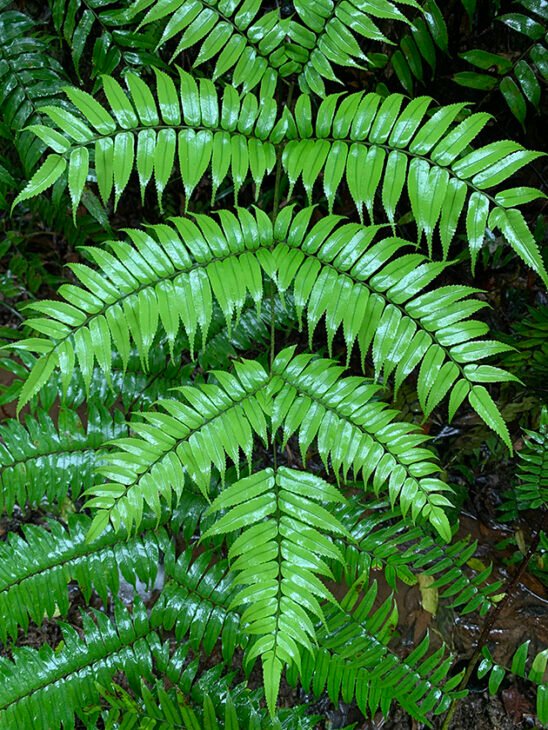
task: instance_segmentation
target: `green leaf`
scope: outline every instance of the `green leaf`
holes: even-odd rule
[[[468,396],[469,402],[472,407],[491,429],[501,437],[511,453],[513,450],[509,432],[507,427],[495,403],[489,393],[484,386],[478,385],[474,385],[471,389]]]
[[[12,209],[21,202],[31,198],[43,192],[53,185],[61,176],[66,169],[67,165],[65,158],[55,154],[50,154],[25,187],[17,196],[12,205]]]
[[[500,83],[500,89],[511,111],[523,127],[527,112],[525,98],[513,79],[509,76],[505,76]]]

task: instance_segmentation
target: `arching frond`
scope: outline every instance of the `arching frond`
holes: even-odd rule
[[[377,377],[395,375],[396,390],[419,364],[418,398],[427,415],[450,393],[449,410],[451,418],[466,397],[482,418],[511,446],[504,422],[483,383],[515,379],[498,368],[477,364],[479,360],[510,349],[496,341],[476,339],[489,331],[483,323],[468,318],[485,305],[467,297],[476,290],[458,285],[424,291],[446,265],[432,262],[417,252],[395,258],[410,243],[392,236],[373,244],[380,227],[367,227],[357,224],[340,225],[339,216],[325,217],[309,229],[313,208],[307,208],[294,215],[292,205],[281,211],[274,226],[263,212],[238,211],[238,217],[227,211],[219,212],[222,228],[211,217],[195,216],[197,225],[184,218],[173,219],[175,229],[164,225],[151,228],[154,237],[137,230],[127,231],[134,244],[112,243],[112,254],[94,248],[88,252],[103,274],[79,263],[71,267],[86,288],[63,286],[60,291],[67,303],[43,302],[32,307],[48,316],[28,320],[28,324],[48,337],[22,340],[12,347],[43,353],[21,391],[20,407],[42,387],[57,366],[68,383],[77,360],[85,382],[89,383],[94,360],[110,378],[112,346],[127,363],[132,338],[145,365],[157,331],[161,325],[172,342],[182,324],[189,338],[191,353],[198,328],[206,341],[215,299],[229,323],[238,317],[248,296],[259,307],[264,296],[263,275],[270,277],[281,295],[292,287],[298,321],[306,313],[310,340],[319,321],[325,317],[329,349],[338,330],[342,328],[349,355],[357,341],[363,362],[371,349]],[[153,256],[157,266],[146,263]]]
[[[304,687],[319,696],[326,688],[332,702],[350,702],[354,697],[363,714],[373,714],[379,709],[387,716],[392,702],[397,701],[414,718],[425,721],[427,713],[439,714],[446,711],[452,699],[463,695],[455,690],[463,674],[448,677],[453,662],[443,647],[428,656],[429,640],[426,636],[404,660],[387,647],[398,618],[396,606],[390,596],[378,609],[372,610],[377,593],[377,584],[372,583],[359,601],[359,589],[351,589],[338,608],[333,608],[326,617],[326,626],[319,629],[318,636],[320,647],[315,657],[304,654],[301,677]]]
[[[430,521],[446,541],[451,540],[451,530],[444,509],[452,503],[441,493],[451,490],[442,481],[432,476],[439,470],[430,451],[420,446],[428,439],[409,423],[395,422],[398,412],[387,408],[385,404],[375,399],[378,387],[369,381],[359,377],[340,378],[342,367],[321,359],[314,359],[309,355],[299,355],[291,360],[292,348],[279,354],[273,364],[273,376],[269,389],[273,397],[272,410],[272,426],[274,434],[278,428],[283,428],[284,443],[297,432],[302,458],[306,462],[306,453],[312,441],[316,440],[319,454],[326,468],[330,463],[337,477],[346,480],[349,471],[377,493],[387,487],[392,507],[398,501],[404,515],[410,510],[414,522],[420,517]]]
[[[463,213],[473,264],[482,245],[486,226],[499,229],[519,256],[548,283],[548,277],[536,243],[521,213],[515,206],[525,202],[519,197],[508,196],[509,189],[494,194],[490,191],[506,182],[514,173],[543,154],[525,150],[521,145],[505,140],[471,150],[470,146],[491,118],[486,112],[475,113],[454,124],[467,104],[455,104],[440,108],[428,119],[426,115],[432,99],[420,96],[405,104],[402,94],[391,94],[384,99],[374,93],[331,96],[325,98],[314,116],[309,96],[300,96],[295,107],[295,121],[289,124],[283,154],[283,162],[291,187],[301,178],[310,201],[314,184],[323,172],[323,189],[331,210],[338,189],[344,178],[361,217],[365,205],[372,222],[375,199],[380,196],[388,220],[392,223],[404,190],[408,195],[420,239],[424,233],[431,252],[434,232],[438,229],[445,258]]]
[[[337,602],[317,576],[331,577],[331,572],[323,558],[327,556],[336,558],[340,555],[329,534],[346,535],[346,531],[320,503],[336,503],[344,500],[337,489],[316,476],[284,467],[275,470],[265,469],[239,481],[227,488],[215,499],[210,508],[211,512],[228,511],[205,533],[204,537],[243,530],[230,547],[231,571],[236,573],[236,583],[244,586],[233,599],[232,604],[246,606],[241,618],[248,635],[258,637],[246,654],[248,662],[261,655],[266,699],[271,716],[275,714],[281,674],[284,664],[301,666],[301,648],[313,653],[316,642],[315,621],[325,619],[319,601]]]
[[[276,159],[274,144],[283,136],[283,125],[277,124],[277,104],[272,96],[257,97],[252,94],[239,95],[232,86],[226,86],[222,96],[210,79],[196,80],[181,69],[179,91],[170,76],[156,69],[156,88],[154,94],[140,77],[133,73],[126,74],[127,94],[113,77],[103,76],[103,88],[108,103],[104,106],[88,93],[73,87],[65,88],[75,113],[48,107],[42,109],[57,129],[40,125],[33,125],[32,131],[54,150],[17,198],[15,204],[46,190],[66,173],[74,210],[78,205],[88,176],[92,170],[104,203],[108,201],[113,191],[116,206],[128,183],[133,169],[137,171],[142,196],[153,178],[161,206],[163,191],[174,173],[177,159],[187,201],[206,172],[211,169],[213,199],[218,188],[229,175],[233,185],[235,198],[249,174],[255,184],[257,196],[264,177],[273,169]]]
[[[38,505],[45,499],[50,502],[62,502],[68,493],[74,501],[84,490],[90,488],[96,479],[96,470],[101,462],[101,448],[105,443],[126,433],[127,428],[121,412],[115,410],[112,414],[104,408],[91,406],[88,413],[86,430],[76,411],[66,407],[60,410],[56,425],[46,412],[40,411],[34,416],[27,416],[25,426],[16,420],[9,420],[0,426],[0,510],[12,513],[15,504],[23,508],[29,505]]]

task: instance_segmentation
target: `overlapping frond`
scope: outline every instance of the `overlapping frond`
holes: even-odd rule
[[[126,73],[128,95],[114,77],[102,76],[107,103],[103,105],[85,91],[72,87],[64,89],[74,107],[74,113],[45,106],[43,112],[55,126],[34,125],[31,130],[54,150],[16,199],[16,203],[46,190],[66,173],[74,210],[78,205],[90,171],[95,177],[102,199],[106,203],[114,192],[115,205],[126,188],[133,170],[137,172],[142,196],[153,179],[160,204],[165,187],[177,168],[182,180],[187,201],[207,171],[211,169],[212,197],[226,178],[230,177],[236,201],[240,189],[249,175],[255,184],[257,196],[264,177],[273,169],[276,159],[274,143],[283,136],[283,123],[277,124],[277,104],[272,96],[239,95],[233,86],[226,86],[221,94],[210,79],[196,79],[179,69],[180,85],[179,91],[170,76],[156,69],[156,93],[135,73]]]
[[[209,694],[205,694],[202,702],[193,707],[190,701],[178,688],[166,690],[162,682],[150,689],[143,681],[137,698],[133,696],[123,688],[117,685],[101,693],[109,706],[108,715],[108,727],[113,726],[144,728],[148,730],[174,730],[178,728],[193,730],[202,727],[212,730],[227,728],[234,730],[261,730],[261,716],[253,707],[248,722],[241,719],[247,708],[240,705],[241,696],[234,701],[232,695],[228,695],[220,708],[216,708],[215,704]],[[218,718],[224,719],[224,724],[219,725]],[[102,718],[106,720],[107,713],[105,711]]]
[[[30,620],[40,626],[45,617],[66,616],[70,605],[68,586],[72,580],[76,583],[88,602],[93,590],[97,593],[106,607],[110,595],[116,599],[120,585],[120,575],[134,587],[137,579],[146,585],[153,585],[156,577],[161,555],[173,552],[173,546],[164,527],[154,531],[154,522],[149,518],[143,525],[139,534],[129,539],[124,532],[116,533],[110,528],[93,541],[85,541],[91,520],[83,515],[70,518],[67,529],[58,521],[48,520],[47,530],[41,525],[29,525],[24,527],[24,538],[12,533],[7,542],[0,545],[0,638],[5,644],[7,637],[15,640],[19,628],[26,632]],[[167,522],[167,512],[162,521]]]
[[[213,81],[230,72],[233,86],[242,87],[244,92],[250,91],[260,84],[264,90],[276,87],[278,75],[287,76],[296,70],[296,65],[289,60],[284,48],[288,20],[282,22],[279,9],[273,8],[261,13],[263,3],[259,0],[226,0],[222,2],[207,0],[137,0],[131,4],[130,12],[132,19],[140,19],[139,28],[160,24],[162,29],[156,48],[160,48],[173,39],[178,40],[170,59],[178,58],[180,54],[198,46],[199,50],[194,62],[195,68],[216,57],[212,77]]]
[[[26,174],[33,169],[44,149],[44,144],[36,136],[22,130],[29,124],[42,121],[40,107],[57,99],[61,94],[62,87],[68,80],[61,65],[51,54],[46,40],[35,33],[36,23],[27,15],[15,9],[10,9],[11,2],[3,2],[0,6],[0,116],[8,130],[17,133],[16,146]]]
[[[95,80],[102,74],[111,74],[122,63],[126,66],[132,66],[158,63],[157,58],[151,51],[155,42],[143,34],[137,34],[134,29],[125,27],[129,18],[129,0],[63,0],[49,0],[54,27],[66,43],[70,51],[76,72],[80,78],[82,58],[91,58],[90,77]]]
[[[116,529],[124,526],[130,531],[141,523],[143,511],[146,504],[158,517],[161,512],[161,500],[171,504],[173,493],[179,498],[187,481],[197,484],[203,494],[208,495],[213,468],[217,469],[223,479],[227,469],[227,456],[238,468],[241,454],[251,463],[255,435],[267,442],[267,425],[261,404],[262,390],[268,382],[268,373],[255,360],[236,364],[236,375],[216,370],[215,375],[220,384],[207,383],[202,385],[180,387],[182,400],[163,399],[158,402],[163,410],[142,412],[142,422],[132,422],[131,428],[135,436],[118,439],[115,444],[119,451],[111,452],[105,464],[99,470],[109,481],[90,490],[94,497],[86,504],[97,511],[91,530],[92,535],[99,534],[110,520]]]
[[[263,275],[270,277],[280,294],[292,289],[298,320],[306,315],[310,340],[319,321],[325,317],[329,349],[338,330],[342,330],[349,354],[357,341],[363,362],[371,349],[377,377],[394,375],[396,388],[419,366],[418,393],[421,406],[427,415],[450,393],[449,410],[451,418],[466,397],[482,418],[510,445],[506,426],[483,383],[511,380],[513,376],[477,361],[509,349],[496,341],[477,339],[488,332],[484,323],[468,318],[485,305],[469,297],[475,290],[459,285],[424,291],[447,264],[431,262],[419,253],[395,256],[411,244],[394,236],[372,243],[380,228],[341,223],[338,216],[327,216],[311,227],[312,207],[295,214],[291,205],[280,213],[274,226],[263,212],[238,211],[238,218],[226,210],[219,213],[222,229],[211,217],[195,216],[196,224],[185,218],[172,219],[175,229],[164,225],[152,227],[153,235],[135,230],[127,231],[134,245],[111,243],[112,254],[95,248],[88,251],[102,273],[81,264],[71,266],[85,288],[66,285],[59,289],[66,302],[40,302],[32,308],[50,316],[30,319],[27,324],[48,338],[29,338],[16,343],[14,348],[42,353],[21,392],[20,407],[40,389],[57,366],[67,383],[77,362],[88,384],[95,359],[107,377],[111,377],[111,347],[119,352],[124,363],[128,360],[132,338],[145,365],[158,328],[162,327],[172,343],[182,325],[190,341],[191,354],[198,328],[205,343],[215,300],[228,322],[236,321],[248,296],[259,307],[264,296]]]
[[[232,575],[229,571],[227,561],[223,559],[215,561],[215,554],[210,550],[201,553],[196,557],[189,547],[176,560],[172,551],[166,554],[164,565],[165,576],[168,580],[155,604],[151,614],[151,622],[154,627],[173,631],[176,639],[180,642],[186,639],[195,651],[200,649],[209,656],[219,641],[223,658],[227,662],[231,661],[237,646],[244,646],[247,642],[247,638],[240,628],[240,618],[238,613],[230,607],[235,591]]]
[[[395,422],[398,412],[390,409],[375,397],[379,387],[364,378],[355,377],[341,378],[341,367],[327,360],[315,359],[309,355],[299,355],[291,359],[292,349],[281,352],[273,363],[272,378],[269,388],[272,397],[272,428],[274,433],[282,427],[284,442],[297,432],[303,463],[312,441],[316,441],[319,455],[326,468],[330,465],[338,478],[342,476],[345,481],[350,470],[366,487],[371,486],[376,493],[387,488],[392,507],[397,501],[405,515],[409,510],[414,521],[421,517],[431,523],[447,542],[451,539],[451,530],[444,509],[452,504],[443,494],[449,487],[434,475],[439,469],[430,450],[420,447],[428,438],[409,423]]]
[[[411,524],[408,518],[402,518],[400,509],[390,509],[386,502],[368,503],[369,512],[366,516],[358,499],[335,511],[356,542],[350,545],[341,545],[345,557],[346,569],[334,564],[333,569],[336,579],[350,585],[363,576],[371,575],[371,571],[382,569],[386,580],[393,590],[397,590],[398,580],[410,585],[417,583],[419,574],[434,577],[432,588],[438,591],[440,600],[445,600],[462,615],[476,611],[483,616],[494,606],[502,585],[502,580],[488,581],[492,574],[492,565],[475,572],[469,565],[477,549],[477,542],[466,538],[446,544],[436,537],[426,534],[422,527]]]
[[[443,647],[428,655],[429,641],[427,636],[403,660],[387,646],[398,622],[396,603],[389,597],[374,611],[373,605],[377,596],[377,585],[374,581],[360,596],[360,582],[349,591],[339,607],[332,608],[326,617],[326,625],[318,630],[319,649],[315,657],[303,655],[301,679],[305,689],[319,695],[326,690],[332,702],[351,702],[354,698],[364,715],[374,715],[379,708],[387,716],[392,702],[396,701],[414,718],[425,721],[427,713],[439,714],[446,711],[452,699],[460,695],[456,690],[462,675],[449,676],[453,660]]]
[[[343,559],[329,535],[347,535],[344,528],[322,504],[342,502],[343,498],[339,491],[317,476],[280,466],[277,470],[267,468],[237,482],[221,492],[209,508],[211,512],[228,511],[205,533],[204,537],[242,530],[229,549],[230,569],[236,574],[235,583],[244,586],[233,598],[232,605],[246,606],[241,618],[247,634],[258,637],[246,653],[247,662],[261,656],[266,700],[270,713],[274,716],[282,671],[285,664],[301,667],[301,648],[313,653],[317,642],[314,621],[325,619],[319,601],[337,602],[318,576],[332,577],[324,557]]]
[[[445,258],[463,213],[473,263],[483,243],[485,227],[499,228],[518,255],[548,282],[548,277],[536,243],[518,206],[543,195],[539,190],[518,188],[503,190],[493,195],[491,190],[502,184],[526,164],[538,158],[542,153],[526,151],[520,144],[506,140],[470,150],[470,146],[491,118],[487,113],[477,112],[454,124],[467,105],[455,104],[440,108],[428,119],[427,112],[433,99],[420,96],[405,104],[402,94],[390,94],[384,99],[376,93],[347,95],[330,95],[323,100],[316,114],[312,113],[311,98],[304,94],[297,100],[294,113],[296,121],[288,123],[287,140],[283,153],[283,162],[291,187],[301,178],[310,201],[315,183],[323,172],[323,189],[331,210],[338,189],[344,178],[361,217],[365,205],[372,222],[376,197],[380,197],[387,218],[392,224],[403,193],[407,191],[420,239],[424,233],[431,252],[434,232],[438,230]]]
[[[23,508],[29,505],[37,506],[44,500],[61,503],[69,493],[73,501],[86,489],[90,488],[96,479],[96,471],[101,461],[101,449],[105,443],[126,433],[127,427],[120,411],[114,410],[111,414],[106,408],[90,406],[87,416],[87,428],[84,427],[76,411],[66,407],[60,410],[56,425],[46,411],[38,411],[36,415],[26,417],[25,425],[14,419],[0,425],[0,511],[12,512],[15,504]]]
[[[195,68],[214,58],[213,80],[230,73],[232,85],[249,91],[261,84],[263,89],[275,86],[278,79],[297,74],[302,89],[325,96],[325,80],[338,81],[333,66],[353,67],[369,62],[360,45],[364,40],[391,43],[378,26],[378,21],[409,22],[399,6],[411,6],[420,10],[420,5],[413,0],[339,0],[319,2],[300,0],[294,3],[294,14],[290,15],[284,10],[284,18],[277,7],[262,13],[261,0],[233,0],[219,3],[202,0],[193,0],[189,3],[182,0],[136,0],[131,7],[133,17],[140,20],[139,28],[160,22],[162,30],[158,48],[177,40],[171,59],[195,47],[200,49],[194,61]]]
[[[325,81],[339,81],[332,66],[357,67],[368,64],[367,54],[362,51],[363,40],[392,44],[377,24],[384,21],[411,23],[401,10],[411,7],[421,10],[419,3],[414,0],[323,0],[297,0],[293,3],[300,22],[293,21],[289,24],[288,33],[291,42],[286,45],[286,54],[298,64],[299,82],[301,89],[325,96]]]

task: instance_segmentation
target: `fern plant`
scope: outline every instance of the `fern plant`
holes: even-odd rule
[[[55,205],[67,214],[67,190],[76,226],[97,191],[113,225],[129,219],[130,226],[106,242],[102,236],[81,247],[56,295],[27,303],[24,335],[7,346],[14,360],[10,390],[26,423],[9,420],[0,432],[0,506],[8,513],[40,506],[51,519],[10,535],[0,554],[0,639],[9,654],[0,664],[0,727],[74,728],[75,716],[87,727],[219,727],[312,727],[305,710],[278,710],[281,683],[386,715],[395,702],[424,723],[443,713],[465,694],[449,651],[425,637],[405,656],[393,647],[399,610],[393,595],[381,601],[373,570],[380,568],[392,590],[426,572],[455,611],[491,614],[500,598],[501,582],[468,570],[475,543],[453,537],[457,529],[455,494],[424,425],[436,413],[472,409],[512,452],[513,438],[495,400],[497,384],[520,381],[493,361],[513,348],[492,338],[480,313],[487,305],[449,256],[468,262],[473,274],[487,229],[498,229],[513,251],[546,285],[546,264],[520,207],[545,195],[511,182],[512,176],[541,155],[509,140],[475,143],[492,118],[470,111],[466,102],[440,106],[430,97],[362,90],[333,92],[345,68],[358,69],[370,63],[396,26],[426,29],[444,51],[444,17],[436,3],[411,0],[299,0],[280,8],[255,0],[162,0],[54,2],[49,22],[71,46],[77,79],[63,88],[64,99],[39,107],[40,118],[25,116],[25,133],[46,153],[11,205],[25,207],[53,187]],[[81,633],[66,625],[60,645],[35,650],[14,645],[30,625],[70,613],[69,588],[82,595]],[[423,421],[408,417],[393,404],[402,385],[415,389]],[[250,683],[258,663],[262,689],[238,701],[242,678]],[[118,594],[124,581],[133,596],[126,607]],[[202,659],[215,654],[213,669],[205,670]],[[128,689],[112,689],[122,672]]]

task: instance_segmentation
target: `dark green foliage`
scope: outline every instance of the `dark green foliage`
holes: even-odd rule
[[[35,166],[45,146],[35,136],[23,131],[28,125],[42,121],[41,107],[56,102],[63,86],[68,80],[60,63],[49,53],[46,39],[34,36],[36,25],[35,21],[27,15],[12,8],[10,0],[3,0],[0,4],[0,120],[4,133],[16,139],[16,147],[26,174]]]
[[[429,723],[465,694],[452,654],[425,635],[404,653],[398,645],[397,595],[403,584],[428,586],[451,612],[491,617],[505,589],[491,569],[474,560],[476,542],[456,534],[461,499],[450,476],[458,470],[433,436],[445,420],[476,418],[508,459],[517,440],[496,400],[521,387],[523,358],[536,378],[542,370],[543,309],[520,325],[524,352],[514,353],[515,337],[490,338],[486,296],[470,283],[477,270],[489,272],[493,230],[507,243],[504,260],[527,268],[537,294],[548,279],[541,250],[522,207],[546,197],[513,177],[542,156],[500,136],[487,112],[470,110],[465,99],[439,106],[430,96],[412,96],[418,81],[427,88],[438,61],[450,62],[445,8],[433,0],[299,0],[281,4],[247,0],[52,0],[37,19],[0,1],[0,135],[0,209],[16,211],[0,250],[7,260],[14,246],[24,258],[35,229],[51,236],[63,262],[12,298],[10,272],[2,293],[16,318],[23,299],[26,319],[17,334],[7,328],[1,405],[18,411],[0,427],[0,508],[11,520],[0,553],[0,727],[16,730],[72,730],[78,718],[88,730],[311,728],[319,722],[306,705],[278,708],[283,681],[312,697],[352,704],[365,715],[388,714],[396,702],[420,723]],[[538,430],[527,429],[512,504],[519,511],[545,508],[545,415]],[[538,684],[538,718],[547,716],[542,652],[529,664],[525,644],[516,651],[510,672]],[[35,650],[20,644],[42,623],[62,627],[63,636]],[[496,692],[505,672],[487,652],[479,673],[490,672],[489,689]],[[530,61],[542,68],[538,28],[525,24],[534,38]],[[411,99],[379,82],[383,66],[387,85],[398,78]],[[25,524],[32,508],[40,515],[37,524]],[[62,263],[66,279],[54,292]],[[474,1],[462,5],[473,20]],[[537,3],[521,3],[538,17]],[[511,28],[526,21],[506,16]]]
[[[545,37],[546,30],[545,23],[548,19],[548,10],[543,0],[518,0],[514,5],[516,11],[496,16],[496,20],[518,34],[525,36],[523,43],[524,51],[520,53],[516,52],[515,58],[481,49],[473,49],[461,54],[461,58],[479,70],[457,72],[452,79],[462,86],[483,91],[499,90],[510,110],[523,127],[530,105],[536,112],[540,111],[543,87],[548,77],[548,50]]]

